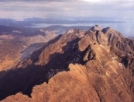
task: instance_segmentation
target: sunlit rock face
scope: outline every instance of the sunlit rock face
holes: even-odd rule
[[[32,56],[19,62],[14,69],[15,70],[10,70],[2,73],[5,75],[0,75],[2,83],[0,83],[0,90],[5,93],[0,93],[1,98],[2,102],[7,102],[11,101],[16,102],[26,101],[31,102],[88,102],[134,102],[134,76],[133,78],[134,70],[134,41],[130,39],[126,38],[119,32],[109,27],[103,29],[96,25],[87,31],[83,31],[78,29],[72,29],[68,30],[64,35],[60,35],[43,46],[32,54]],[[10,81],[10,85],[6,84]],[[7,91],[7,87],[11,89]]]

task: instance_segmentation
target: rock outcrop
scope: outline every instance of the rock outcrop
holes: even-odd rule
[[[94,27],[89,30],[85,32],[78,29],[71,29],[64,34],[65,35],[60,35],[43,46],[32,54],[30,58],[25,59],[18,64],[15,69],[0,73],[0,82],[1,80],[0,87],[0,99],[4,102],[22,102],[26,101],[29,102],[65,102],[63,101],[70,102],[134,102],[134,76],[133,78],[134,70],[134,41],[123,36],[117,31],[109,27],[102,29]],[[8,84],[10,81],[10,85]]]

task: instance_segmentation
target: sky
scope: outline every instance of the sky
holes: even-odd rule
[[[0,0],[0,18],[8,18],[20,21],[23,21],[24,19],[31,18],[55,18],[66,19],[72,21],[77,19],[81,20],[89,18],[91,20],[107,20],[129,22],[127,26],[131,26],[134,22],[134,0]]]
[[[134,1],[132,0],[0,0],[0,18],[11,18],[17,20],[22,20],[26,18],[31,18],[35,17],[44,18],[55,17],[66,18],[72,20],[78,17],[80,18],[89,17],[107,18],[115,20],[119,20],[134,19]]]

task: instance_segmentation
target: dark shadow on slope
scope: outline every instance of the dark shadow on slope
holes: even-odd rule
[[[1,100],[10,95],[16,94],[17,92],[21,92],[26,94],[30,96],[30,94],[34,85],[37,85],[43,82],[47,82],[47,80],[45,77],[44,69],[46,73],[47,72],[47,68],[46,70],[43,66],[36,66],[33,64],[30,65],[26,67],[28,68],[23,69],[25,68],[15,68],[11,70],[3,71],[0,72],[0,100]],[[38,59],[38,57],[42,50],[48,46],[48,45],[53,43],[57,41],[57,40],[61,38],[61,35],[59,35],[59,36],[52,40],[47,43],[48,44],[42,45],[42,47],[37,51],[33,52],[32,57],[31,55],[31,59],[33,59],[33,63],[37,61]],[[42,78],[43,76],[43,80]]]
[[[20,59],[21,61],[25,59],[30,58],[30,57],[34,51],[37,51],[41,46],[45,44],[44,42],[42,43],[36,43],[29,46],[21,52],[22,54]]]
[[[48,82],[50,78],[56,74],[61,71],[68,71],[68,67],[69,63],[86,63],[83,61],[83,57],[86,52],[87,51],[81,52],[78,49],[78,45],[79,38],[76,39],[68,43],[67,44],[67,45],[62,48],[64,52],[63,54],[59,53],[55,53],[50,56],[50,59],[48,63],[44,66],[34,65],[34,63],[33,63],[25,68],[18,68],[6,71],[4,71],[0,72],[0,100],[4,99],[5,98],[10,95],[13,95],[19,92],[21,92],[29,96],[31,95],[32,89],[35,85],[39,85],[43,83],[44,82]],[[38,58],[38,56],[41,52],[44,49],[40,49],[39,52],[34,52],[34,56],[31,56],[33,60],[33,62],[36,62]],[[50,42],[49,43],[51,44],[58,40],[60,37],[55,40],[53,40]]]

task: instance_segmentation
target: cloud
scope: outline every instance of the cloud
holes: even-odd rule
[[[81,21],[79,22],[88,21],[125,21],[127,22],[123,24],[124,28],[120,25],[119,24],[115,24],[116,27],[119,26],[123,29],[127,28],[128,33],[132,28],[133,30],[134,22],[134,0],[0,0],[0,18],[9,18],[17,20],[23,20],[29,18],[45,18],[51,20],[58,20],[75,21]]]
[[[65,0],[0,0],[0,2],[66,2]],[[76,2],[81,0],[68,0],[67,2],[70,1],[75,1]]]
[[[98,19],[102,18],[121,19],[130,19],[134,18],[133,9],[134,11],[134,3],[132,3],[132,0],[122,0],[122,3],[121,0],[95,0],[96,2],[100,2],[98,3],[90,3],[94,0],[67,0],[69,1],[61,0],[1,0],[0,3],[0,17],[3,17],[17,19],[21,19],[37,17],[43,18],[46,17],[51,17],[55,18],[55,17],[72,19],[80,17],[82,18],[89,17],[98,17]],[[128,16],[129,15],[131,16]]]
[[[80,1],[91,2],[99,2],[103,3],[106,2],[104,3],[113,2],[117,2],[115,3],[120,2],[134,2],[133,0],[82,0]]]

